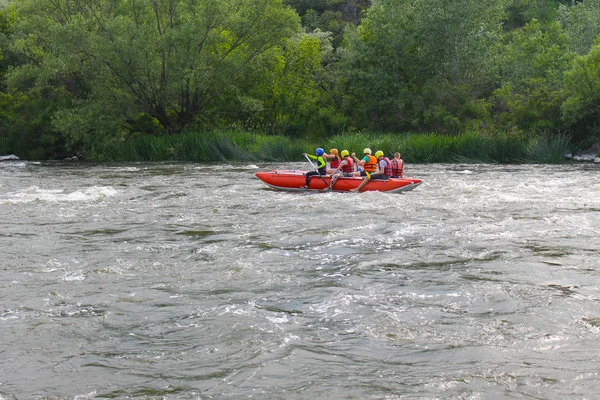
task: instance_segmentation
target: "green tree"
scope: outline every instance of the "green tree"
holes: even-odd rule
[[[239,94],[239,82],[259,65],[267,63],[288,39],[299,31],[299,18],[293,10],[282,5],[281,0],[99,0],[91,1],[69,0],[15,0],[20,16],[14,48],[26,55],[31,62],[14,70],[8,78],[12,86],[26,91],[32,97],[53,97],[57,106],[52,118],[52,127],[63,134],[69,145],[91,146],[99,140],[108,140],[118,132],[123,135],[133,131],[174,133],[193,123],[216,124],[225,115],[232,112],[230,103],[224,100]]]
[[[302,18],[303,26],[309,31],[319,30],[332,33],[332,45],[337,48],[343,39],[344,28],[348,25],[343,19],[343,16],[341,12],[329,11],[329,10],[322,13],[319,13],[313,10],[309,10]]]
[[[247,127],[257,127],[271,133],[286,134],[300,134],[307,129],[316,126],[323,102],[321,89],[319,84],[323,70],[323,59],[326,52],[331,52],[331,34],[318,31],[310,34],[300,33],[290,39],[274,56],[269,58],[269,63],[258,66],[262,71],[255,69],[249,73],[255,79],[241,79],[248,87],[240,87],[242,93],[246,93],[231,101],[240,102],[239,110],[246,115],[241,115],[239,119],[244,120]]]
[[[568,51],[568,37],[557,23],[553,23],[544,32],[538,20],[534,20],[522,29],[510,33],[502,53],[500,78],[503,83],[502,87],[495,91],[492,100],[495,112],[496,128],[503,130],[527,131],[538,130],[556,131],[561,129],[560,110],[562,99],[563,73],[569,66],[574,54]]]
[[[501,25],[505,4],[504,0],[389,0],[375,0],[358,30],[358,35],[349,38],[350,43],[347,61],[352,67],[348,76],[349,105],[353,114],[364,124],[368,121],[378,127],[395,130],[412,129],[431,129],[443,131],[454,131],[469,119],[482,118],[486,108],[479,99],[492,90],[495,79],[496,44],[500,39]],[[458,105],[456,99],[462,99]]]
[[[307,130],[312,133],[324,134],[323,123],[327,116],[325,112],[327,108],[327,100],[323,96],[322,86],[324,73],[323,64],[324,57],[333,51],[331,43],[331,34],[318,31],[310,34],[303,34],[288,42],[284,49],[279,66],[273,73],[268,95],[265,102],[270,110],[274,124],[282,124],[290,129],[292,133],[300,134]]]
[[[343,14],[342,18],[344,21],[351,22],[354,24],[358,24],[362,16],[362,12],[370,6],[372,0],[285,0],[287,3],[296,9],[299,15],[303,17],[308,14],[313,13],[320,15],[327,12],[340,12]]]
[[[344,31],[346,27],[359,24],[365,12],[368,8],[371,2],[370,0],[285,0],[286,3],[295,8],[302,19],[302,25],[308,31],[312,31],[319,30],[332,33],[332,43],[334,48],[338,47],[343,39]]]
[[[26,61],[9,47],[16,28],[16,13],[14,7],[3,3],[0,7],[0,154],[13,153],[23,157],[34,158],[44,158],[50,154],[55,154],[61,146],[56,141],[54,136],[49,133],[50,115],[49,111],[53,106],[53,101],[40,99],[32,99],[21,92],[6,87],[6,74],[10,69],[22,64]]]
[[[504,27],[505,31],[509,32],[523,27],[535,19],[541,24],[544,31],[549,25],[555,21],[559,5],[564,3],[569,4],[573,3],[573,0],[512,0],[507,9],[507,18]]]
[[[574,60],[571,67],[565,74],[565,100],[562,106],[562,117],[565,122],[574,131],[576,140],[585,140],[590,137],[600,138],[600,39],[597,39],[588,54],[581,56],[577,56]]]
[[[592,46],[596,37],[600,34],[600,0],[585,0],[569,5],[561,4],[558,10],[558,15],[557,19],[565,31],[569,34],[571,42],[571,50],[580,55],[584,55],[588,53]]]

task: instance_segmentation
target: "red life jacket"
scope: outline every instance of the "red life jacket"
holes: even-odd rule
[[[342,166],[342,171],[346,173],[350,173],[354,171],[354,163],[353,159],[349,156],[347,156],[343,158],[346,162],[346,164]]]
[[[377,166],[377,160],[374,156],[370,155],[368,155],[369,159],[369,161],[364,164],[364,170],[367,172],[376,172]]]
[[[404,163],[402,159],[398,160],[394,158],[392,161],[392,175],[394,176],[403,177],[404,173],[403,166],[404,168]]]
[[[341,161],[340,157],[337,155],[335,155],[335,158],[330,161],[330,167],[331,169],[335,169],[338,168]]]
[[[388,177],[392,176],[392,164],[389,159],[389,158],[382,156],[380,159],[384,160],[386,163],[387,164],[385,168],[384,169],[384,174]]]

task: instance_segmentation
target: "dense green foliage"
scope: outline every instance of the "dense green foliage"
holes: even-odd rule
[[[497,162],[558,161],[554,151],[570,146],[585,146],[600,140],[600,0],[60,0],[0,0],[0,154],[14,153],[26,158],[48,158],[79,154],[98,159],[277,159],[315,144],[358,149],[367,145],[352,142],[359,139],[379,143],[384,151],[401,149],[407,160],[444,161],[465,159]],[[395,132],[375,136],[355,132]],[[532,157],[533,150],[546,152],[546,156]],[[412,136],[405,132],[429,132]]]

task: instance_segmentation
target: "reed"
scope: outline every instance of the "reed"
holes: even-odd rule
[[[527,158],[529,162],[553,164],[564,162],[565,158],[565,154],[569,153],[569,147],[570,143],[567,137],[558,136],[553,138],[543,137],[538,137],[530,139],[527,145]]]
[[[362,134],[342,135],[331,138],[326,144],[339,150],[346,149],[361,155],[363,147],[370,147],[373,152],[381,150],[387,155],[391,156],[398,150],[406,162],[419,163],[558,163],[565,161],[564,155],[568,152],[569,140],[563,136],[553,137],[542,135],[530,138],[509,133],[498,133],[492,136],[484,135],[474,132],[468,132],[458,135],[443,135],[419,133],[399,134]]]
[[[372,132],[364,132],[340,134],[325,140],[321,143],[313,143],[305,139],[299,139],[246,132],[238,130],[226,130],[213,132],[188,132],[180,135],[162,136],[144,136],[125,141],[114,141],[92,151],[89,158],[95,160],[134,161],[156,161],[173,160],[202,162],[231,160],[236,161],[303,161],[302,153],[314,153],[316,147],[323,147],[327,152],[332,148],[354,152],[361,158],[365,147],[369,147],[373,152],[381,150],[390,157],[397,151],[401,152],[404,161],[412,163],[562,163],[570,145],[567,137],[542,135],[528,136],[509,133],[497,133],[493,135],[485,135],[474,132],[467,132],[457,135],[443,135],[424,133],[395,134]]]
[[[188,132],[180,135],[158,136],[143,136],[124,141],[112,141],[101,147],[94,148],[90,153],[89,158],[98,161],[163,161],[167,160],[212,162],[228,160],[239,161],[287,161],[298,160],[302,154],[309,146],[286,137],[261,135],[246,132],[226,131],[218,131],[207,133]]]

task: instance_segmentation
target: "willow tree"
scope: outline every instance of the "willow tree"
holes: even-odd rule
[[[317,136],[325,134],[331,126],[331,119],[335,118],[335,112],[332,108],[332,102],[323,87],[328,85],[324,65],[333,55],[333,49],[331,43],[331,34],[317,30],[311,33],[301,33],[290,39],[283,48],[278,57],[273,58],[273,64],[268,67],[269,73],[261,74],[261,79],[254,79],[246,90],[253,101],[248,104],[256,110],[250,118],[251,122],[259,124],[268,131],[280,134],[308,136],[313,135]]]
[[[259,73],[266,60],[277,56],[280,46],[300,30],[299,19],[294,11],[276,0],[15,0],[20,18],[17,38],[13,46],[29,57],[29,62],[12,73],[9,80],[12,85],[29,91],[33,96],[51,96],[60,105],[53,118],[53,126],[72,142],[82,141],[88,144],[119,131],[138,130],[176,132],[198,120],[210,120],[214,115],[225,114],[231,110],[215,109],[219,106],[236,107],[233,103],[224,100],[239,97],[241,79],[252,79],[248,72]]]

